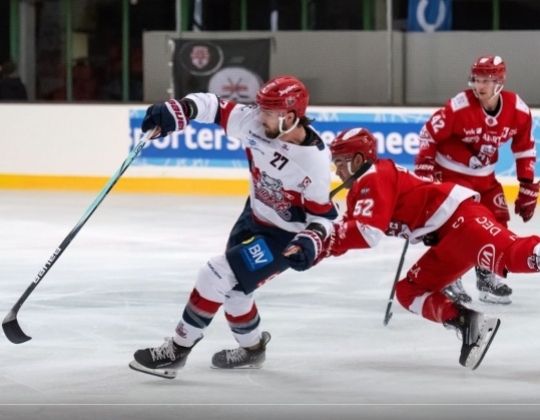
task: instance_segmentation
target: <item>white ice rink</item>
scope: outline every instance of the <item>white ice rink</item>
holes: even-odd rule
[[[460,345],[455,333],[406,312],[396,303],[389,327],[382,326],[383,315],[403,244],[402,240],[387,238],[374,250],[352,252],[342,257],[328,260],[306,273],[286,272],[256,292],[263,328],[272,333],[265,366],[259,370],[221,371],[210,369],[211,355],[219,349],[236,346],[220,311],[184,367],[172,381],[138,373],[127,368],[135,349],[162,344],[162,338],[172,334],[201,265],[211,256],[222,252],[230,229],[243,206],[244,198],[211,198],[111,193],[20,310],[18,319],[24,331],[34,339],[18,346],[0,338],[0,419],[239,419],[510,419],[540,419],[540,275],[511,275],[508,282],[514,290],[512,306],[479,305],[471,272],[463,282],[475,299],[475,307],[502,318],[502,326],[479,370],[467,371],[457,363]],[[0,317],[5,315],[93,200],[96,194],[0,191]],[[513,218],[511,226],[519,234],[540,233],[539,214],[526,225]],[[409,247],[404,272],[423,251],[422,246]]]

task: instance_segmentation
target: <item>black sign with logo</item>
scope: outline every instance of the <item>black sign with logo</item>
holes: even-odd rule
[[[269,78],[270,56],[270,39],[228,40],[210,40],[176,39],[173,64],[174,98],[180,98],[192,92],[212,92],[223,98],[243,103],[254,103],[256,93],[262,84]]]

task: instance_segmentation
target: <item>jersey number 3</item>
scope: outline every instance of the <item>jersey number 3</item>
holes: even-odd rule
[[[372,199],[361,199],[357,201],[354,209],[353,216],[357,216],[372,217],[373,213],[372,214],[372,209],[374,204],[374,200]]]
[[[275,167],[279,170],[280,170],[286,165],[289,160],[289,159],[277,152],[274,152],[274,157],[271,161],[271,165]]]

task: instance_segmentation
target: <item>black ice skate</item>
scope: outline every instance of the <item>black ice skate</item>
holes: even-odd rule
[[[256,349],[250,349],[241,347],[229,350],[223,350],[214,354],[212,361],[212,367],[219,369],[248,368],[260,368],[265,360],[265,352],[267,343],[271,340],[271,335],[267,332],[262,332],[261,339]]]
[[[182,368],[185,364],[188,356],[193,347],[183,347],[176,344],[172,338],[166,338],[165,343],[158,347],[137,350],[134,354],[134,360],[129,363],[129,367],[137,371],[169,379],[174,379],[178,369]]]
[[[483,314],[467,308],[458,304],[459,314],[456,318],[445,323],[445,326],[450,326],[455,328],[461,336],[462,340],[462,346],[459,361],[461,365],[474,371],[481,363],[500,325],[500,320],[496,318],[486,318]]]
[[[477,281],[477,288],[479,291],[479,300],[486,303],[505,304],[510,304],[511,302],[509,297],[512,293],[512,289],[507,285],[501,282],[497,276],[489,271],[480,267],[476,267]]]
[[[472,299],[465,290],[462,283],[460,278],[453,283],[449,285],[444,289],[443,288],[443,293],[455,302],[458,303],[468,303],[472,301]]]

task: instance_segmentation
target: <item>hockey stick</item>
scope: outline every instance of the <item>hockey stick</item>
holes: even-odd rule
[[[406,240],[401,255],[396,274],[391,291],[388,302],[383,323],[384,323],[384,326],[387,326],[393,314],[391,310],[398,280],[399,280],[404,262],[405,257],[408,247],[410,241]]]
[[[332,190],[330,192],[330,199],[331,199],[344,188],[350,188],[351,184],[371,167],[373,163],[369,161],[367,161],[360,166],[349,178]]]
[[[17,344],[24,343],[32,338],[25,334],[18,323],[17,316],[18,312],[23,304],[32,292],[45,276],[88,220],[122,175],[127,169],[145,145],[160,128],[156,128],[147,132],[130,152],[118,170],[113,175],[71,231],[56,249],[39,272],[33,281],[7,314],[2,323],[2,327],[7,338],[13,343]]]

